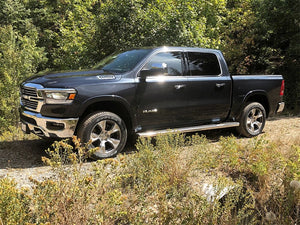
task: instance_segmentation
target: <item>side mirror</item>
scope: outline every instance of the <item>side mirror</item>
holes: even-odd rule
[[[163,75],[168,74],[168,68],[166,63],[152,63],[150,69],[143,68],[140,72],[140,78],[142,79],[146,79],[147,75],[148,76]]]

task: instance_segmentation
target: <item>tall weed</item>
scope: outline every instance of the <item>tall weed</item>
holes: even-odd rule
[[[263,136],[251,139],[244,143],[233,137],[221,138],[220,143],[211,143],[203,136],[194,135],[189,137],[175,133],[170,133],[153,139],[147,138],[140,138],[136,145],[137,152],[91,163],[85,163],[87,159],[94,150],[87,150],[88,143],[82,146],[76,136],[71,143],[66,140],[55,142],[51,148],[47,150],[49,157],[42,160],[53,168],[55,176],[42,181],[33,180],[33,192],[26,192],[16,189],[14,182],[4,179],[0,179],[0,224],[26,223],[37,224],[179,224],[295,224],[299,223],[300,196],[299,169],[299,145],[291,146],[291,150],[286,154],[280,152],[280,146],[276,146],[271,143]]]
[[[28,194],[26,190],[21,190],[17,189],[15,182],[6,178],[2,178],[4,179],[0,179],[0,224],[10,225],[21,224],[25,224],[30,221],[30,205],[31,199]]]

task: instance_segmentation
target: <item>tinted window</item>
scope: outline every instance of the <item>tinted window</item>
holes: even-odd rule
[[[211,53],[190,52],[189,52],[188,55],[189,74],[193,76],[206,75],[219,75],[221,72],[218,60],[216,55]]]
[[[94,68],[99,69],[103,69],[103,70],[112,72],[121,73],[127,72],[133,69],[146,55],[152,51],[151,49],[140,49],[136,50],[132,50],[125,52],[111,55],[101,60],[101,62],[97,64]]]
[[[153,56],[147,64],[146,63],[145,69],[150,69],[154,66],[152,65],[164,63],[167,65],[168,72],[168,75],[173,76],[181,76],[182,74],[182,59],[181,52],[162,52],[164,53],[159,53]]]

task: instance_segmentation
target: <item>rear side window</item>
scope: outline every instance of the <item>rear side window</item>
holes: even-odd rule
[[[169,76],[180,76],[183,74],[182,63],[182,57],[181,52],[162,52],[153,56],[147,64],[146,63],[145,69],[149,69],[154,65],[160,63],[165,63],[167,67]]]
[[[216,75],[220,75],[221,73],[219,62],[216,55],[211,53],[192,52],[188,52],[188,62],[189,70],[188,75],[193,76]]]

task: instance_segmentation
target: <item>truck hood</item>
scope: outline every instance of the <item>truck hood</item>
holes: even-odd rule
[[[74,71],[54,72],[50,72],[44,73],[34,76],[30,78],[25,81],[26,82],[34,83],[42,85],[46,88],[66,88],[73,87],[73,88],[78,86],[81,84],[87,84],[91,83],[92,84],[110,82],[116,81],[121,79],[121,75],[112,73],[106,72],[102,70],[88,70],[86,71]]]

